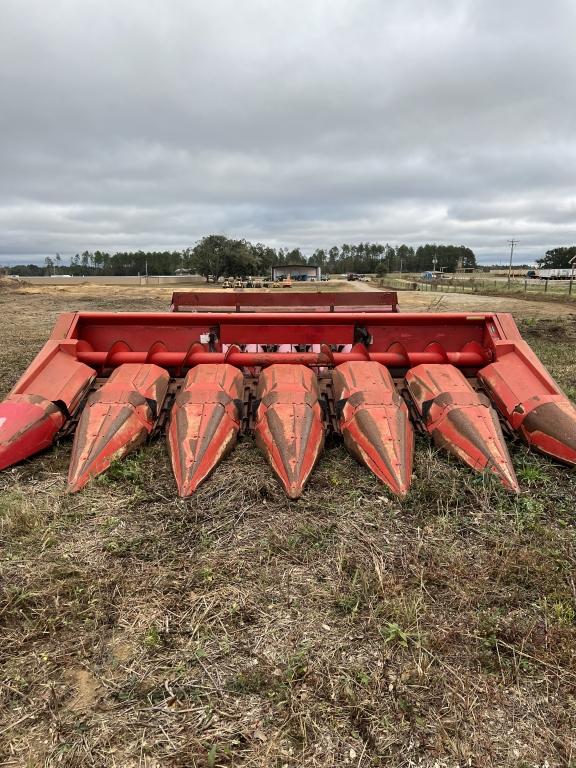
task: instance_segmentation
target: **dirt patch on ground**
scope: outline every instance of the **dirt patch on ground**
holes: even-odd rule
[[[103,286],[86,283],[81,285],[61,286],[23,286],[11,292],[11,300],[18,304],[18,296],[38,295],[63,307],[79,309],[88,308],[87,304],[105,310],[113,307],[116,311],[145,309],[168,310],[173,292],[190,290],[207,292],[222,291],[221,285],[201,283],[193,286]],[[401,311],[478,311],[511,312],[517,317],[555,317],[576,316],[576,307],[573,303],[530,301],[525,299],[464,293],[450,293],[414,291],[398,291]],[[358,292],[384,290],[370,283],[350,282],[343,280],[333,280],[326,283],[305,283],[294,285],[290,292],[310,292],[351,291]],[[266,291],[277,295],[282,290],[270,288]],[[263,292],[257,289],[245,289],[239,292]]]
[[[512,312],[516,318],[544,318],[567,317],[576,318],[576,306],[572,304],[563,304],[559,302],[537,302],[516,298],[489,296],[465,293],[447,293],[443,294],[439,291],[434,293],[415,291],[402,291],[398,293],[401,310],[406,311],[437,311],[450,312],[463,311]]]
[[[68,676],[70,683],[73,687],[74,693],[68,704],[69,709],[75,712],[90,712],[95,708],[102,689],[101,685],[91,672],[85,669],[79,669],[77,670],[71,670]]]
[[[418,438],[412,490],[404,502],[395,499],[339,445],[328,446],[301,500],[288,502],[250,438],[244,440],[191,500],[178,499],[163,442],[152,443],[74,496],[65,492],[70,441],[0,475],[0,765],[56,768],[164,766],[171,768],[350,766],[363,768],[568,767],[576,755],[576,599],[575,472],[532,454],[517,442],[510,449],[523,490],[519,498],[506,493],[488,477],[472,474]],[[166,309],[171,289],[122,289],[121,294],[91,287],[89,291],[25,291],[0,297],[0,390],[11,387],[47,336],[58,313],[74,309]],[[576,323],[565,319],[522,319],[523,333],[571,396],[576,397]]]

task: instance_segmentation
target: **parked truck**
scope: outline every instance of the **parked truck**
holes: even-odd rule
[[[550,269],[541,269],[529,270],[527,273],[527,277],[532,279],[555,280],[566,280],[572,278],[572,268],[554,268]]]

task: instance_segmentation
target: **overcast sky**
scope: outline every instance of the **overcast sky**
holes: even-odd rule
[[[446,242],[470,245],[483,262],[506,260],[508,238],[519,238],[518,261],[531,260],[552,246],[576,243],[576,2],[570,0],[79,0],[0,0],[0,262],[37,260],[56,251],[67,256],[88,249],[181,248],[212,232],[313,251],[314,247],[365,240],[399,243]]]

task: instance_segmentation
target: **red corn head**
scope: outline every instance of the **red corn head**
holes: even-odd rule
[[[510,489],[519,490],[501,430],[489,401],[471,387],[463,376],[479,378],[502,417],[533,447],[568,464],[576,465],[576,411],[523,339],[510,315],[498,313],[397,313],[396,296],[376,293],[367,306],[358,305],[359,296],[289,295],[275,297],[269,294],[198,294],[174,299],[174,309],[185,306],[198,311],[165,313],[71,313],[60,316],[48,341],[0,407],[0,470],[48,447],[70,420],[74,419],[96,377],[109,380],[90,398],[78,424],[70,471],[70,487],[75,490],[146,438],[154,428],[167,391],[169,375],[178,379],[191,370],[177,399],[167,435],[180,495],[191,493],[232,446],[240,429],[252,426],[241,419],[240,399],[252,403],[252,378],[258,376],[258,405],[254,427],[257,440],[291,497],[299,497],[321,450],[324,433],[316,376],[332,371],[338,406],[338,427],[349,449],[398,495],[406,494],[410,482],[413,436],[402,400],[395,392],[387,368],[395,375],[404,374],[414,402],[434,440],[474,468],[492,470]]]
[[[234,446],[240,426],[244,381],[241,371],[228,364],[199,364],[189,372],[175,401],[168,432],[168,442],[172,465],[180,496],[185,497],[192,494]]]
[[[91,395],[79,420],[74,439],[68,479],[70,490],[78,491],[93,477],[105,471],[113,461],[118,460],[143,443],[151,432],[167,392],[169,377],[166,371],[153,364],[124,364],[114,370],[107,382],[97,391]]]
[[[288,496],[294,499],[299,497],[322,449],[324,438],[321,409],[318,397],[318,387],[316,377],[310,369],[300,364],[274,364],[261,373],[258,390],[259,401],[255,429],[256,441],[281,481]]]
[[[414,436],[406,404],[396,390],[390,372],[378,362],[347,362],[338,366],[333,373],[333,384],[340,429],[347,449],[397,495],[405,496],[410,486],[414,441]]]
[[[475,470],[489,470],[498,476],[504,486],[519,493],[519,487],[498,419],[486,396],[476,392],[460,371],[451,365],[432,364],[413,367],[406,375],[407,386],[426,427],[436,444],[459,458]]]

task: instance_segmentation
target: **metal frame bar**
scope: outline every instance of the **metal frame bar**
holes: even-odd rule
[[[173,292],[171,306],[171,312],[193,312],[208,308],[225,308],[235,312],[251,311],[255,308],[272,308],[298,310],[316,308],[318,312],[327,309],[331,312],[340,311],[371,311],[398,312],[398,298],[396,292],[375,291],[363,292],[296,292],[262,293],[209,291],[199,292]]]

